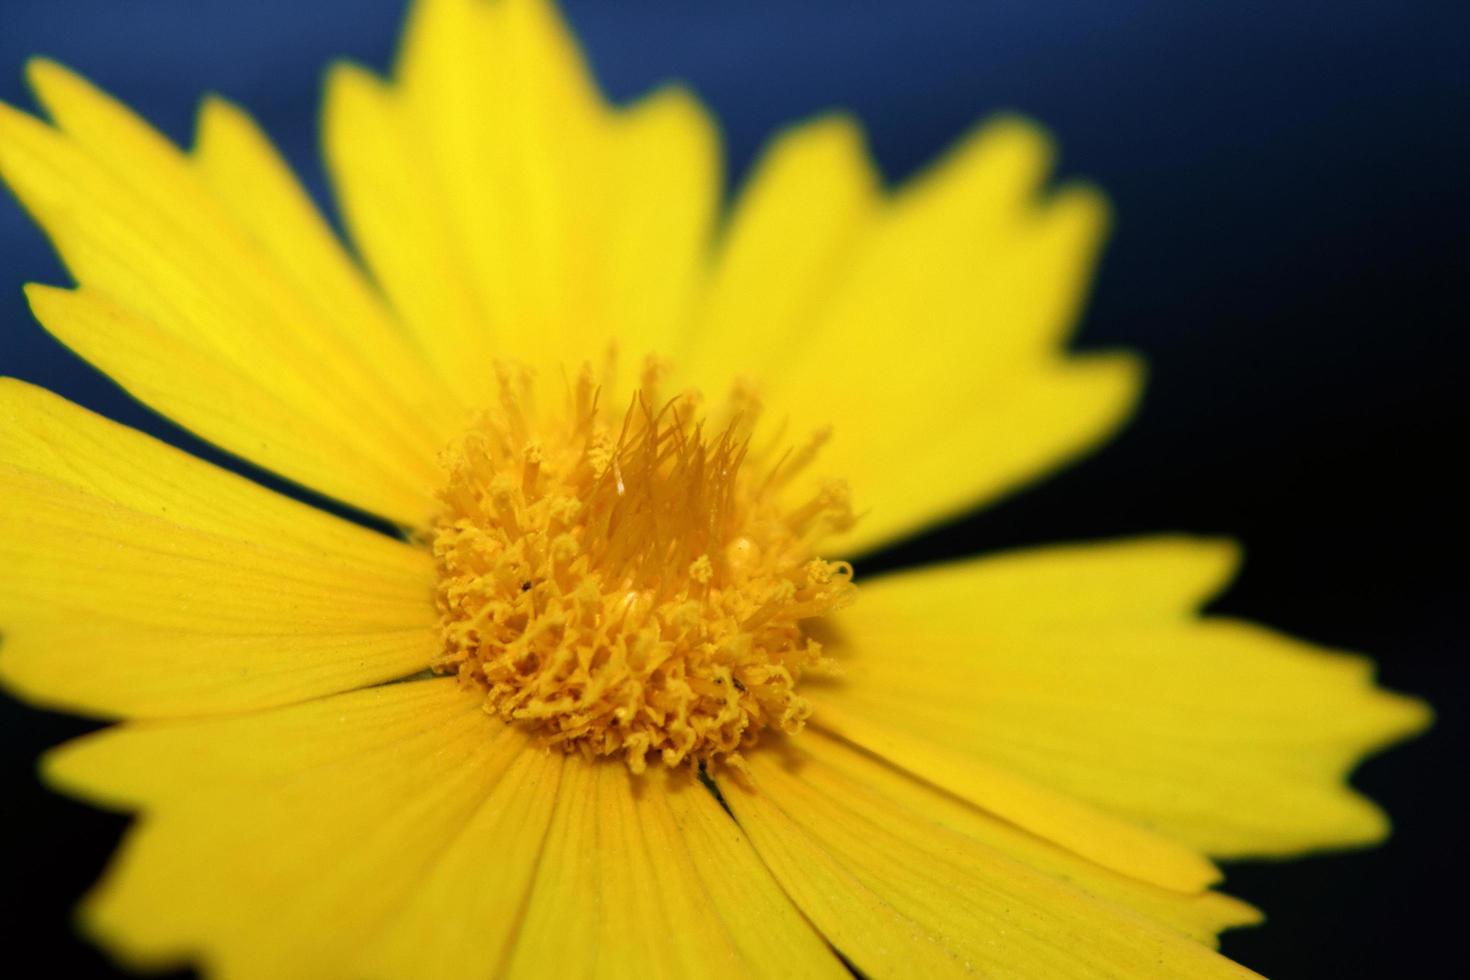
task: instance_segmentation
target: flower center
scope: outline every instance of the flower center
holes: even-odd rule
[[[753,441],[755,406],[749,397],[733,396],[716,413],[702,417],[697,392],[658,402],[656,371],[651,368],[625,412],[608,414],[589,368],[570,387],[563,411],[543,417],[534,410],[531,381],[501,369],[499,405],[481,415],[445,457],[449,476],[439,496],[444,507],[432,530],[443,650],[434,668],[485,688],[487,711],[532,729],[547,742],[593,756],[621,754],[634,772],[643,772],[650,752],[672,767],[686,761],[744,766],[741,754],[769,724],[795,734],[812,710],[795,690],[803,672],[828,666],[819,644],[803,632],[803,624],[852,600],[852,566],[815,557],[821,538],[854,523],[844,484],[829,483],[801,499],[792,486],[825,441],[819,433],[803,449],[782,453]]]

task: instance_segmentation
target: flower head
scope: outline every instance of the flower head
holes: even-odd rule
[[[641,773],[650,752],[672,767],[688,760],[742,763],[741,749],[753,746],[767,725],[797,734],[812,709],[795,691],[803,672],[827,662],[802,625],[846,604],[853,594],[851,565],[817,558],[814,546],[854,523],[842,484],[822,486],[804,500],[783,506],[787,489],[820,448],[820,435],[795,454],[752,447],[748,406],[728,405],[719,431],[706,433],[698,395],[686,394],[659,405],[652,373],[619,420],[599,404],[599,389],[589,369],[577,380],[564,411],[545,420],[535,412],[530,383],[505,380],[500,406],[484,415],[447,454],[449,472],[433,534],[443,649],[434,666],[487,689],[487,710],[590,757],[621,753],[634,773]]]
[[[1237,561],[1229,544],[1177,536],[1033,550],[853,583],[847,557],[1002,495],[1097,442],[1124,419],[1140,387],[1135,358],[1064,349],[1107,218],[1095,190],[1042,188],[1049,144],[1029,122],[993,120],[910,184],[883,189],[851,120],[818,119],[777,138],[722,218],[716,132],[703,108],[677,87],[619,109],[603,100],[554,10],[541,0],[419,0],[391,82],[346,65],[331,72],[323,120],[328,164],[356,258],[337,239],[260,131],[239,108],[208,99],[188,153],[66,69],[36,61],[30,76],[51,123],[0,106],[0,174],[53,239],[77,286],[27,290],[39,322],[142,402],[239,458],[379,518],[391,535],[298,502],[16,380],[0,380],[0,680],[32,701],[120,720],[46,756],[45,778],[76,796],[142,815],[84,910],[85,928],[124,962],[146,968],[189,961],[231,977],[713,976],[908,976],[1237,976],[1246,972],[1212,951],[1218,932],[1260,916],[1218,891],[1212,857],[1287,853],[1380,840],[1386,819],[1343,781],[1359,757],[1425,725],[1425,706],[1375,688],[1368,663],[1199,611]]]

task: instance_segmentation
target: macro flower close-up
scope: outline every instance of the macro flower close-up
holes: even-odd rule
[[[1430,727],[1429,704],[1379,685],[1369,658],[1205,607],[1229,586],[1243,556],[1230,537],[1159,531],[869,568],[864,559],[1014,495],[1096,449],[1126,426],[1146,392],[1146,358],[1071,344],[1114,219],[1104,186],[1052,175],[1057,149],[1041,118],[994,113],[902,180],[883,175],[856,114],[827,112],[780,127],[734,182],[716,116],[688,86],[670,83],[626,101],[605,95],[563,15],[546,0],[413,0],[388,73],[343,60],[327,69],[319,119],[328,209],[245,108],[208,94],[183,147],[77,71],[41,56],[24,65],[35,106],[0,104],[0,178],[53,245],[72,281],[28,284],[24,299],[44,331],[193,441],[163,440],[14,376],[0,382],[0,686],[22,702],[107,723],[45,752],[39,778],[62,793],[132,820],[76,915],[79,932],[127,970],[194,969],[213,977],[1254,977],[1217,948],[1224,930],[1271,927],[1272,909],[1233,897],[1217,863],[1377,845],[1390,835],[1389,816],[1347,780],[1362,759]]]

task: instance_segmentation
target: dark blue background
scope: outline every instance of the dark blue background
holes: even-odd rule
[[[669,77],[687,78],[720,115],[737,176],[769,130],[833,105],[857,111],[889,175],[904,176],[983,115],[1005,107],[1042,119],[1061,140],[1064,173],[1089,176],[1111,193],[1119,219],[1080,343],[1137,347],[1152,361],[1152,384],[1140,420],[1102,455],[993,510],[863,564],[860,573],[921,559],[1048,540],[1169,529],[1232,533],[1247,543],[1248,568],[1220,607],[1329,643],[1375,652],[1387,684],[1429,695],[1442,717],[1431,736],[1363,769],[1356,780],[1393,812],[1399,832],[1387,848],[1356,855],[1229,868],[1229,889],[1265,907],[1270,926],[1228,936],[1225,951],[1273,977],[1449,976],[1462,903],[1441,904],[1432,891],[1465,873],[1462,816],[1450,799],[1464,775],[1465,650],[1461,459],[1466,442],[1466,271],[1470,264],[1470,5],[1454,2],[1045,2],[844,2],[631,0],[568,4],[600,78],[615,97],[630,97]],[[322,66],[339,54],[384,67],[401,17],[398,1],[0,0],[0,99],[29,105],[20,76],[26,55],[48,53],[91,76],[178,139],[186,139],[198,94],[214,89],[244,104],[260,118],[321,197],[315,123]],[[4,949],[10,963],[37,954],[59,976],[105,971],[101,958],[66,932],[66,911],[101,866],[123,823],[43,792],[31,775],[35,753],[85,726],[0,700]],[[0,196],[0,372],[35,380],[115,417],[176,438],[30,322],[19,289],[26,280],[65,281],[42,238],[11,201]]]

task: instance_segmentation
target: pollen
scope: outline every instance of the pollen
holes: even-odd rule
[[[638,390],[615,413],[606,409],[590,368],[568,385],[560,411],[537,412],[530,376],[499,370],[499,403],[477,416],[464,436],[443,455],[447,474],[433,536],[442,647],[434,668],[485,690],[485,710],[531,731],[545,743],[592,757],[620,755],[634,772],[644,772],[650,757],[667,765],[724,763],[738,770],[765,728],[800,732],[812,708],[796,691],[803,674],[833,667],[805,625],[853,600],[852,566],[817,557],[822,539],[851,527],[854,519],[844,484],[814,483],[809,472],[827,434],[782,452],[779,441],[755,442],[759,409],[752,397],[738,391],[711,413],[695,391],[660,400],[657,367],[650,365]]]

